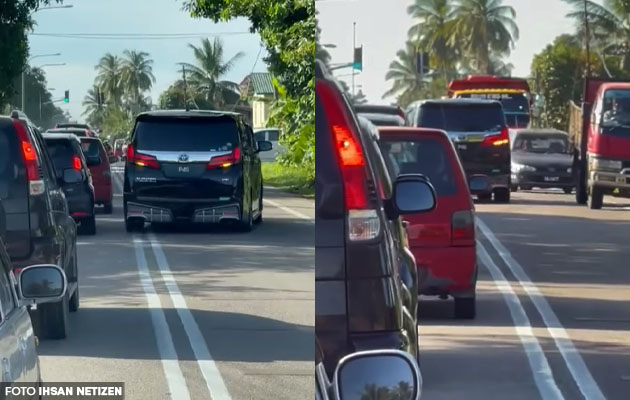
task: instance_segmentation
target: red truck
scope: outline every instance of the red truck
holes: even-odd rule
[[[589,78],[585,82],[583,101],[581,108],[571,102],[570,109],[570,125],[569,132],[574,150],[574,171],[576,178],[576,200],[578,204],[587,204],[592,209],[601,209],[605,195],[612,195],[630,198],[630,82],[613,81]]]
[[[533,97],[527,80],[519,78],[510,78],[485,75],[469,75],[466,79],[454,80],[449,83],[448,90],[449,97],[456,98],[473,98],[492,99],[501,102],[506,117],[507,125],[511,128],[525,128],[529,126],[531,118],[532,102]]]

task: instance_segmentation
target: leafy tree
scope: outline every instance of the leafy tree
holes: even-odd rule
[[[224,60],[224,49],[223,44],[220,38],[215,38],[212,42],[208,39],[203,39],[200,47],[189,44],[189,47],[193,50],[197,65],[186,63],[181,63],[186,67],[186,71],[190,86],[194,91],[205,96],[206,101],[210,104],[219,109],[227,103],[236,103],[240,97],[238,84],[220,79],[232,69],[238,60],[242,59],[244,53],[240,51],[227,61]]]
[[[149,54],[145,52],[130,50],[124,50],[120,68],[121,77],[121,83],[128,101],[130,110],[135,114],[140,112],[149,108],[148,100],[143,96],[146,91],[150,90],[155,80],[152,70],[153,60],[149,58]]]
[[[185,109],[187,104],[190,109],[212,109],[212,104],[210,104],[202,94],[193,92],[189,86],[184,90],[184,80],[176,80],[170,87],[160,94],[158,105],[159,109]]]
[[[325,47],[321,44],[320,39],[321,33],[321,29],[318,24],[316,18],[316,31],[315,54],[315,58],[322,61],[326,66],[331,62],[331,57],[329,53]]]
[[[416,47],[409,40],[406,44],[406,49],[397,51],[398,59],[391,62],[387,73],[385,79],[393,81],[392,88],[383,95],[383,98],[394,96],[408,97],[412,93],[419,93],[426,84],[421,75],[417,72]]]
[[[513,7],[503,5],[503,0],[456,0],[454,32],[450,43],[454,45],[459,44],[467,57],[474,61],[477,72],[488,73],[490,68],[491,54],[495,54],[501,56],[508,55],[519,35],[518,27],[515,21],[516,14]]]
[[[86,121],[92,126],[100,127],[103,122],[105,114],[105,105],[101,102],[99,102],[98,95],[100,88],[96,85],[91,89],[89,90],[82,103],[85,111],[81,114],[86,117]]]
[[[124,90],[122,83],[122,63],[120,58],[110,53],[106,53],[99,61],[95,68],[97,71],[97,76],[95,82],[95,86],[100,87],[103,91],[106,97],[114,106],[118,106],[122,105],[123,90]]]
[[[107,134],[111,139],[126,138],[132,130],[134,122],[134,116],[127,110],[121,107],[111,106],[106,108],[103,119],[103,122],[100,129]]]

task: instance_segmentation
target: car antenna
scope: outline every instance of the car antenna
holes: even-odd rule
[[[189,107],[187,95],[187,88],[186,75],[185,66],[183,63],[182,68],[183,72],[184,92],[185,111],[190,111],[190,107]]]

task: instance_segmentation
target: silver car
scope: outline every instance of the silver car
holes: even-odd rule
[[[64,272],[58,267],[54,265],[39,265],[27,267],[20,271],[17,280],[12,270],[10,259],[0,238],[0,351],[2,374],[0,382],[7,383],[41,382],[41,377],[38,357],[36,349],[36,340],[27,307],[42,303],[58,301],[65,294],[67,283]]]
[[[272,143],[272,151],[262,152],[259,154],[261,161],[275,161],[278,155],[283,151],[283,147],[279,145],[280,130],[277,128],[265,128],[261,129],[254,130],[255,137],[257,142],[262,141],[267,141]]]

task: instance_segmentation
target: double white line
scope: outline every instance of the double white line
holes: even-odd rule
[[[179,365],[178,357],[169,327],[158,295],[153,284],[144,251],[145,248],[152,248],[162,280],[166,286],[170,297],[181,321],[196,359],[209,391],[213,400],[231,400],[228,390],[210,353],[204,338],[178,286],[169,266],[161,245],[154,235],[150,234],[148,241],[134,236],[135,252],[140,279],[146,296],[164,372],[166,377],[171,399],[184,400],[190,400],[190,395],[186,382]]]

